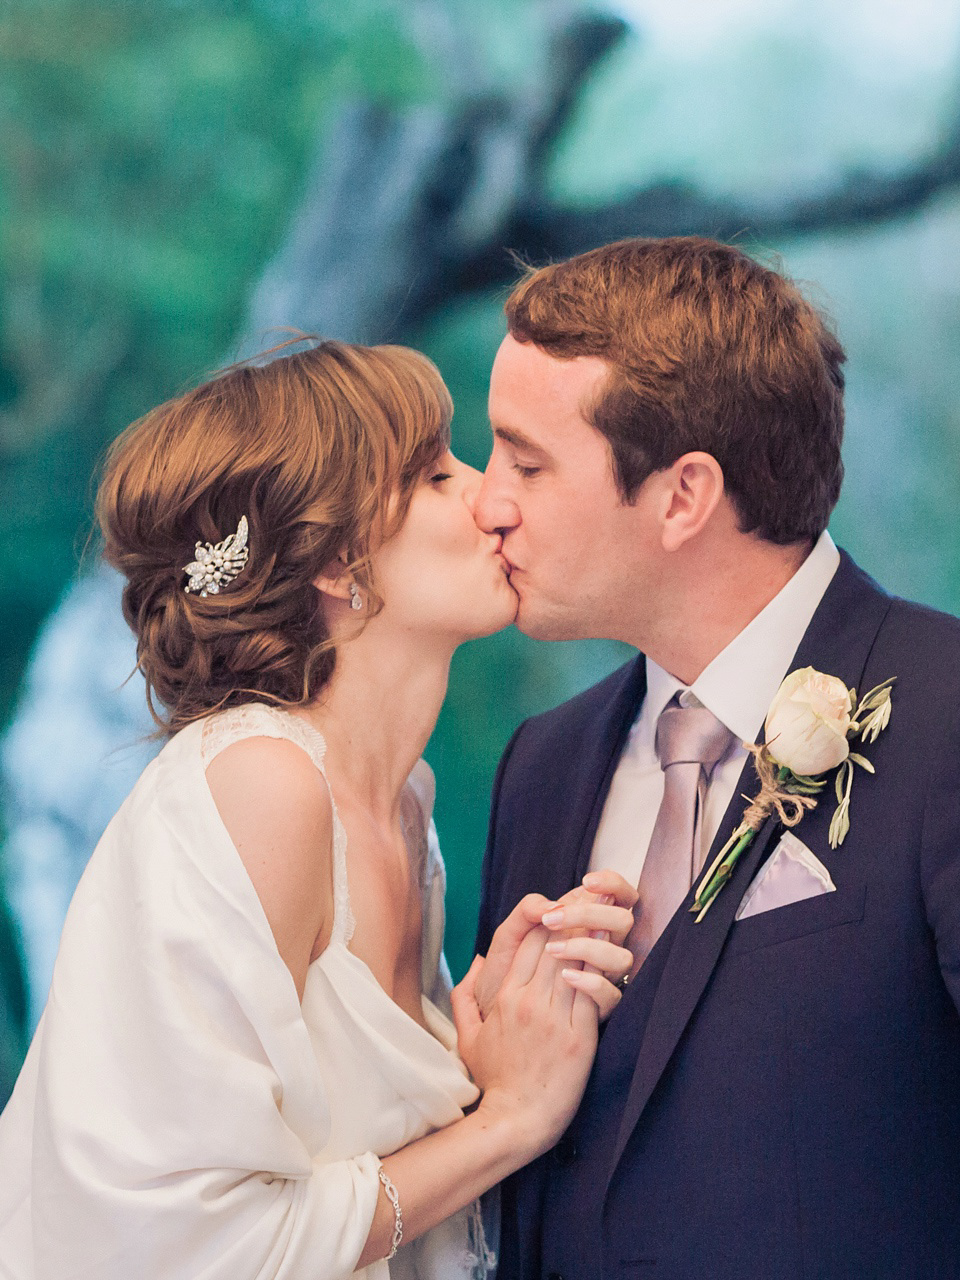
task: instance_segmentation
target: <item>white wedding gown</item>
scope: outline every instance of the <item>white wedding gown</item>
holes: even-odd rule
[[[446,1015],[450,982],[442,955],[444,873],[431,820],[433,776],[421,761],[404,792],[405,829],[423,890],[423,1011],[429,1032],[398,1007],[348,946],[353,929],[344,830],[334,807],[333,857],[335,912],[331,942],[309,968],[301,1005],[257,896],[206,785],[205,767],[221,748],[246,736],[281,737],[297,743],[323,772],[324,741],[305,721],[258,703],[210,716],[176,734],[140,778],[95,850],[69,909],[47,1006],[10,1102],[0,1118],[0,1277],[9,1280],[333,1280],[353,1274],[381,1193],[377,1158],[459,1118],[478,1095],[455,1051],[453,1027]],[[445,1280],[485,1275],[490,1262],[475,1205],[361,1273],[367,1280]]]

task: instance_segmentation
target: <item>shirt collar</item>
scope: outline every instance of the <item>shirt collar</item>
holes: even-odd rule
[[[742,741],[755,741],[773,699],[788,670],[802,638],[840,562],[839,551],[825,530],[802,565],[764,609],[714,658],[688,690]],[[688,687],[647,657],[647,692],[644,709],[654,713],[653,725],[672,697]]]

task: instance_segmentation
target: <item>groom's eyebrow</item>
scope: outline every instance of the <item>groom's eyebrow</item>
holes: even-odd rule
[[[495,437],[514,449],[529,454],[534,454],[546,457],[545,451],[522,433],[511,428],[499,426],[495,426],[492,431]]]

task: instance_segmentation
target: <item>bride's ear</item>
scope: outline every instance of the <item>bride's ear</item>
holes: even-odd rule
[[[332,598],[347,601],[351,600],[351,585],[355,585],[353,576],[347,567],[346,554],[344,551],[335,559],[329,562],[318,576],[313,579],[313,584],[322,594]]]

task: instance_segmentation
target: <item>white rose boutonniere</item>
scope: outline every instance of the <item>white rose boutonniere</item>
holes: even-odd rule
[[[763,745],[744,744],[753,755],[761,786],[758,795],[749,803],[742,820],[703,877],[691,909],[698,924],[731,875],[740,855],[748,848],[763,822],[774,812],[787,828],[797,825],[807,810],[815,807],[827,780],[823,775],[836,768],[835,788],[838,804],[829,828],[829,844],[836,849],[844,840],[850,827],[849,808],[855,764],[874,773],[871,762],[850,747],[858,736],[865,745],[873,741],[890,721],[893,677],[876,686],[857,703],[856,693],[837,678],[808,667],[793,672],[785,678],[766,715]]]
[[[768,711],[764,727],[766,744],[774,761],[797,776],[814,776],[840,765],[849,755],[848,733],[852,717],[851,693],[839,678],[820,673],[810,667],[792,672],[783,682]]]

